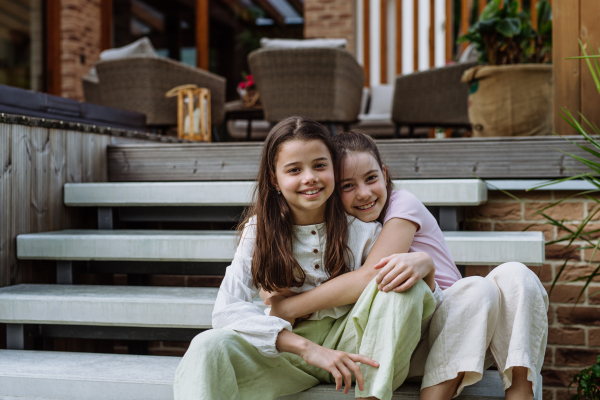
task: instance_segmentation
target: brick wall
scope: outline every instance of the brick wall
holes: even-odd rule
[[[600,295],[589,299],[583,298],[574,306],[583,284],[566,282],[590,273],[592,270],[585,261],[590,255],[581,250],[577,250],[573,260],[568,263],[550,297],[548,346],[543,370],[544,400],[566,400],[571,398],[566,390],[575,374],[582,369],[595,363],[600,351]],[[512,192],[518,197],[526,201],[521,203],[500,192],[489,191],[490,200],[484,205],[467,209],[466,216],[466,230],[495,231],[517,231],[526,229],[543,232],[547,241],[554,240],[562,236],[557,227],[546,224],[542,217],[533,214],[536,210],[562,198],[568,198],[576,193],[560,191],[542,191],[534,193]],[[552,218],[572,222],[574,226],[585,218],[596,202],[586,198],[574,197],[547,211]],[[548,291],[554,278],[565,261],[565,245],[554,244],[546,247],[546,264],[541,267],[532,267]],[[476,275],[485,276],[492,268],[485,266],[466,266],[466,273],[470,276]],[[586,291],[586,297],[600,290],[600,284],[596,283],[591,285]],[[590,229],[600,229],[600,218],[595,217],[589,225]]]
[[[304,3],[304,17],[305,21],[304,34],[305,38],[346,38],[348,41],[348,50],[354,54],[356,47],[356,18],[355,1],[349,0],[306,0]]]
[[[80,100],[84,100],[81,77],[87,75],[88,71],[99,58],[100,48],[100,25],[101,17],[100,10],[101,4],[100,0],[61,0],[61,96]]]

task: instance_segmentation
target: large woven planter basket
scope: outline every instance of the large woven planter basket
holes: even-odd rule
[[[477,66],[468,70],[463,74],[462,81],[470,84],[468,115],[473,128],[473,136],[478,137],[511,136],[526,136],[549,135],[552,129],[552,66],[543,64],[522,64],[520,65],[488,66]]]

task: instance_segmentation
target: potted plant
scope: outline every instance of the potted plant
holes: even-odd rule
[[[473,43],[480,54],[479,60],[482,64],[466,71],[461,79],[470,85],[469,94],[469,118],[473,128],[473,136],[525,136],[550,134],[552,123],[552,69],[551,65],[552,17],[550,3],[546,0],[538,2],[536,12],[537,30],[533,28],[530,16],[519,9],[519,2],[515,0],[492,0],[485,8],[477,21],[458,41]]]
[[[245,107],[251,107],[257,104],[259,100],[259,94],[256,87],[253,76],[250,74],[242,73],[243,80],[238,84],[237,89],[239,95]]]

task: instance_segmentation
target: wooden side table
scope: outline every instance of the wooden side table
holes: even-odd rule
[[[228,120],[235,120],[239,119],[248,121],[247,130],[247,134],[246,139],[249,140],[251,139],[252,129],[252,120],[264,120],[264,113],[261,105],[257,105],[250,107],[245,107],[242,100],[234,100],[236,101],[227,102],[225,105],[225,126]]]

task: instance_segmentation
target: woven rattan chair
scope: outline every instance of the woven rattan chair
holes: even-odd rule
[[[173,87],[184,84],[194,84],[211,90],[211,121],[213,126],[220,125],[224,119],[225,90],[226,82],[225,78],[209,72],[192,67],[176,61],[165,58],[149,57],[140,56],[115,60],[100,61],[95,65],[98,77],[97,84],[92,78],[83,78],[83,84],[86,101],[97,104],[143,113],[147,115],[147,124],[151,126],[172,126],[177,124],[177,98],[165,98],[165,93]]]
[[[467,84],[461,82],[461,77],[464,71],[476,65],[476,63],[462,63],[415,73],[407,75],[401,75],[396,78],[392,111],[392,119],[395,124],[394,138],[399,136],[401,126],[409,126],[409,136],[413,136],[415,127],[422,126],[431,127],[458,128],[462,127],[470,128],[468,116],[468,99],[469,89]]]
[[[346,130],[350,123],[356,122],[359,113],[364,82],[364,72],[352,54],[343,49],[333,48],[299,48],[295,49],[260,49],[250,53],[248,57],[249,65],[259,92],[266,120],[273,123],[290,115],[300,115],[327,124],[332,133],[335,134],[334,124],[342,124]]]

